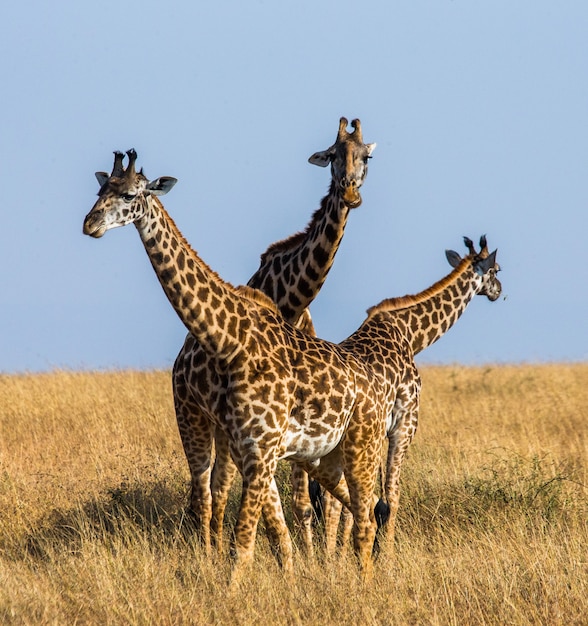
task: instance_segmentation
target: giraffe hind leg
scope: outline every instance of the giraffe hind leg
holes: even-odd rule
[[[386,465],[385,481],[383,486],[385,507],[381,508],[381,520],[375,548],[378,552],[385,541],[393,542],[395,533],[395,522],[399,505],[400,491],[400,474],[403,461],[416,432],[418,423],[419,401],[419,386],[408,395],[409,396],[397,401],[395,409],[397,411],[396,426],[393,431],[388,434],[388,447]]]

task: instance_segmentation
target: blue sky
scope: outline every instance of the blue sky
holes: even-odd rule
[[[82,220],[94,202],[98,187],[93,172],[112,169],[112,151],[135,148],[147,176],[173,175],[180,180],[164,203],[191,245],[223,278],[235,284],[245,283],[258,266],[260,253],[272,242],[304,228],[328,188],[329,172],[306,163],[309,155],[332,144],[340,116],[361,118],[365,141],[378,143],[363,190],[363,205],[351,214],[343,243],[327,282],[311,308],[319,336],[340,342],[361,324],[366,309],[384,298],[418,292],[449,272],[444,249],[463,251],[462,234],[477,240],[483,232],[498,250],[505,300],[476,299],[451,331],[419,357],[420,363],[486,363],[588,360],[588,274],[586,256],[588,189],[588,3],[533,0],[474,2],[464,0],[243,2],[159,2],[45,3],[24,1],[3,6],[0,29],[2,225],[0,372],[79,369],[171,367],[186,333],[162,292],[134,228],[117,229],[98,241],[82,235]]]

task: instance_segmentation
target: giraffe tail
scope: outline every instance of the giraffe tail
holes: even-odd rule
[[[384,500],[385,494],[385,488],[387,468],[383,458],[380,461],[379,469],[380,479],[380,489],[381,495],[374,509],[375,516],[378,530],[387,523],[390,517],[390,505]]]
[[[379,529],[387,523],[390,517],[390,507],[381,497],[375,506],[374,511],[378,529]]]

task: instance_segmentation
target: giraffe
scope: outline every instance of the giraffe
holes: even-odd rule
[[[308,307],[324,283],[342,239],[350,210],[359,206],[362,201],[359,191],[367,175],[367,164],[377,144],[364,144],[360,119],[351,120],[352,133],[347,132],[348,120],[341,117],[335,143],[326,150],[314,153],[309,159],[310,163],[323,167],[331,164],[331,181],[329,190],[305,230],[273,244],[261,255],[260,266],[248,282],[248,286],[259,289],[273,300],[286,321],[311,334],[315,334]],[[214,407],[215,401],[227,384],[226,378],[218,367],[214,357],[210,357],[194,337],[188,335],[174,365],[172,379],[177,423],[191,474],[190,511],[198,526],[203,544],[208,552],[211,541],[222,549],[222,525],[230,486],[237,470],[230,458],[228,443],[220,427],[215,436],[216,459],[212,472],[209,464],[208,441],[202,434],[208,431],[197,426],[201,420],[209,419],[206,407]],[[293,505],[294,516],[305,551],[312,554],[312,508],[307,491],[301,490]],[[222,415],[218,414],[215,419],[222,420]],[[295,475],[302,470],[294,468]]]
[[[463,313],[474,295],[484,295],[491,301],[495,301],[501,293],[501,285],[496,275],[500,268],[496,261],[496,251],[488,253],[486,236],[480,238],[480,252],[476,252],[472,239],[463,237],[469,253],[463,260],[456,251],[446,250],[446,256],[454,271],[417,295],[388,299],[369,309],[367,319],[357,332],[341,344],[367,359],[391,380],[396,379],[395,392],[389,396],[387,429],[388,448],[385,471],[381,471],[383,497],[376,506],[376,517],[380,526],[378,541],[388,535],[393,539],[395,519],[399,503],[399,480],[402,462],[417,430],[421,381],[413,357],[435,342],[448,331]],[[341,506],[327,492],[324,496],[325,528],[327,551],[333,551],[336,542]],[[294,491],[304,491],[305,485],[295,484]],[[348,533],[348,524],[344,523],[343,541]]]
[[[385,381],[356,355],[339,346],[303,333],[284,320],[274,302],[260,291],[249,287],[233,287],[212,270],[189,245],[159,200],[178,181],[166,175],[151,181],[135,169],[136,151],[129,150],[126,170],[122,153],[116,151],[112,173],[96,172],[100,188],[97,201],[84,219],[83,232],[97,239],[113,228],[134,224],[165,294],[182,322],[224,375],[227,382],[210,415],[222,421],[200,420],[199,426],[206,429],[209,457],[215,427],[224,429],[231,455],[243,478],[240,508],[231,544],[232,582],[237,584],[253,557],[256,530],[262,507],[276,525],[272,529],[279,547],[284,571],[292,572],[292,547],[273,474],[280,458],[297,461],[354,513],[353,543],[363,577],[370,576],[372,546],[375,538],[376,524],[372,503],[377,467],[385,432],[386,418],[383,403]]]

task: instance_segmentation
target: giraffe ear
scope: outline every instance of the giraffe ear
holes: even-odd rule
[[[450,265],[454,268],[458,266],[461,261],[462,260],[460,255],[456,252],[452,250],[446,250],[445,253],[446,253],[446,257]]]
[[[98,182],[101,187],[108,181],[109,177],[109,175],[105,172],[97,172],[96,171],[95,176]]]
[[[334,145],[326,150],[317,152],[315,153],[308,159],[309,163],[322,167],[329,165],[335,153]]]
[[[177,179],[172,177],[166,176],[162,176],[148,183],[145,190],[152,194],[157,196],[164,195],[170,191],[176,183]]]
[[[496,265],[496,256],[497,250],[494,250],[489,256],[482,259],[477,262],[474,266],[475,271],[482,277],[488,270]]]
[[[364,146],[368,149],[367,150],[368,157],[371,156],[377,145],[376,143],[369,143],[371,144],[367,144]]]

